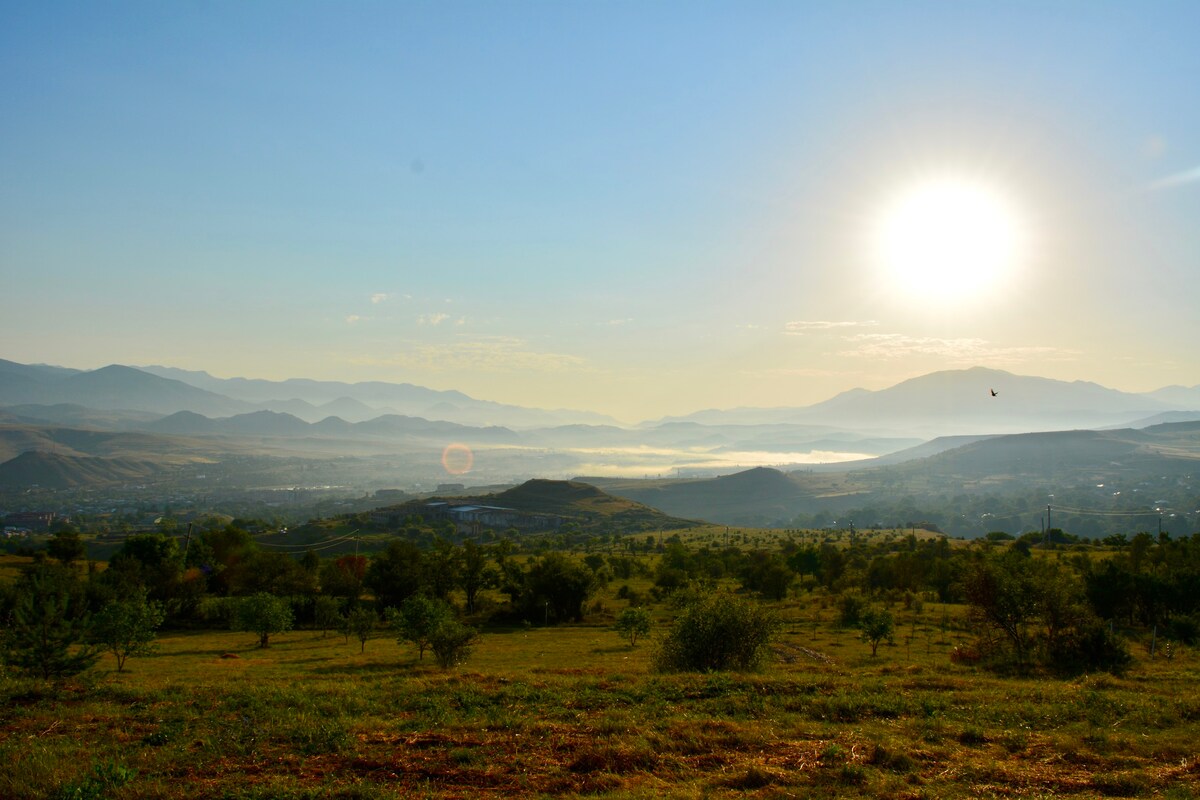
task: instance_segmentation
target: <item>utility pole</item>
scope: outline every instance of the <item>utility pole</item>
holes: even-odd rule
[[[1047,520],[1046,529],[1048,532],[1052,528],[1051,519],[1051,507],[1048,503],[1047,507],[1046,522]]]

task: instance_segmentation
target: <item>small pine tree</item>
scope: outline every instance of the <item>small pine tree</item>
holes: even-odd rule
[[[20,671],[46,679],[70,677],[91,668],[99,656],[95,648],[79,645],[88,632],[89,619],[72,597],[70,577],[48,567],[41,567],[23,576],[18,585],[16,599],[3,633],[2,661]]]

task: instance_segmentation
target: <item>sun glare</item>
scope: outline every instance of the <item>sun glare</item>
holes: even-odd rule
[[[942,179],[921,184],[900,193],[884,206],[876,222],[872,238],[873,258],[889,287],[909,297],[964,301],[981,297],[1004,281],[1018,265],[1023,255],[1024,236],[1015,214],[1003,197],[982,184],[960,179]]]

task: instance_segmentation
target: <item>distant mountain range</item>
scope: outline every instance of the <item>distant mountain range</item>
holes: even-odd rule
[[[1002,370],[977,367],[969,369],[935,372],[877,391],[854,389],[817,404],[800,408],[745,408],[722,411],[704,411],[671,420],[705,423],[834,425],[860,431],[906,432],[924,437],[951,435],[1040,431],[1129,425],[1133,421],[1169,412],[1190,411],[1200,416],[1200,388],[1170,387],[1146,394],[1125,393],[1085,381],[1068,382],[1038,377],[1016,375]]]
[[[350,383],[304,379],[277,381],[241,378],[221,379],[202,371],[192,371],[160,366],[145,366],[142,371],[165,379],[174,380],[260,408],[289,413],[312,423],[333,415],[352,422],[364,421],[388,413],[450,421],[468,425],[502,425],[514,427],[530,427],[573,423],[610,424],[616,422],[611,417],[587,411],[533,409],[475,399],[459,391],[431,389],[406,383],[370,382]]]
[[[0,407],[56,406],[71,405],[92,410],[167,415],[184,410],[210,417],[229,417],[261,410],[287,414],[312,424],[333,416],[354,424],[389,414],[475,426],[501,426],[516,429],[579,427],[577,433],[599,439],[629,439],[627,430],[605,415],[584,411],[534,409],[474,399],[458,391],[434,390],[414,385],[379,382],[349,383],[300,379],[273,381],[241,378],[221,379],[204,372],[157,366],[139,368],[117,365],[86,371],[0,360]],[[1066,382],[978,367],[927,374],[879,391],[854,389],[812,406],[711,410],[644,423],[637,428],[666,432],[671,424],[691,424],[693,433],[707,435],[713,426],[805,426],[809,429],[789,433],[838,432],[926,439],[943,435],[984,434],[1120,426],[1174,412],[1200,412],[1200,387],[1171,386],[1144,394],[1125,393],[1085,381]],[[771,431],[763,430],[768,443],[774,439]],[[559,430],[554,437],[569,436],[569,431]]]
[[[302,459],[388,458],[396,486],[443,480],[441,457],[447,444],[461,443],[486,456],[476,459],[471,477],[475,483],[507,484],[532,476],[557,478],[581,474],[728,476],[712,486],[675,484],[669,491],[633,486],[633,498],[684,516],[719,519],[740,502],[753,502],[756,517],[775,517],[821,494],[803,482],[762,472],[734,480],[742,465],[771,464],[782,467],[857,459],[852,468],[880,469],[973,450],[996,453],[994,441],[1011,434],[1079,429],[1110,430],[1124,443],[1136,440],[1129,430],[1200,419],[1200,387],[1169,387],[1146,394],[1124,393],[1086,382],[1066,382],[981,368],[931,373],[879,391],[853,390],[812,406],[713,410],[626,427],[591,412],[532,409],[477,400],[459,392],[434,390],[409,384],[217,379],[205,372],[114,365],[91,371],[0,361],[0,463],[33,451],[69,458],[127,459],[140,466],[60,463],[59,475],[75,469],[94,480],[144,474],[155,463],[169,472],[174,464],[223,461],[231,456]],[[11,467],[9,485],[21,485],[18,475],[50,474],[28,459]],[[1008,463],[997,457],[990,468]],[[359,475],[377,467],[359,466]]]

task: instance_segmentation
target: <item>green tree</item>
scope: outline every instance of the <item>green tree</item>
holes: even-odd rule
[[[293,625],[293,615],[289,602],[263,591],[251,596],[237,599],[234,603],[231,619],[231,629],[237,631],[251,631],[258,635],[260,648],[269,648],[269,637],[274,634],[291,630]]]
[[[635,646],[639,637],[649,635],[651,628],[651,617],[648,609],[631,607],[622,610],[615,621],[614,628],[619,634],[628,640],[631,647]]]
[[[87,635],[89,621],[75,588],[73,578],[64,572],[43,566],[23,575],[18,583],[15,595],[16,599],[4,629],[2,638],[4,662],[20,671],[47,679],[69,677],[90,668],[99,656],[94,648],[80,645]]]
[[[146,593],[142,591],[129,598],[108,603],[94,617],[90,633],[91,640],[115,656],[119,672],[123,672],[124,663],[129,656],[143,656],[151,654],[156,648],[154,643],[157,630],[165,618],[165,613],[161,604],[147,599]]]
[[[862,640],[870,644],[872,657],[876,656],[879,643],[886,639],[890,639],[894,630],[894,619],[892,614],[886,610],[871,607],[862,612],[859,618],[859,624]]]
[[[247,595],[262,592],[283,596],[311,594],[315,589],[314,576],[305,570],[298,561],[287,554],[274,551],[255,550],[244,554],[237,563],[228,567],[225,576],[230,593],[236,595]]]
[[[418,646],[419,658],[422,661],[425,650],[431,647],[433,635],[439,626],[446,621],[453,619],[453,611],[446,602],[419,595],[413,595],[405,600],[398,610],[392,609],[389,615],[394,628],[399,632],[398,640],[402,643],[406,641]]]
[[[439,538],[435,540],[433,549],[422,554],[422,585],[427,593],[439,600],[446,600],[450,593],[461,580],[461,553],[448,541]]]
[[[124,596],[130,594],[139,587],[147,589],[149,598],[168,604],[178,593],[183,567],[183,559],[175,539],[159,533],[134,534],[127,538],[109,560],[109,567],[104,573],[104,578],[116,588],[118,595]]]
[[[524,588],[519,599],[520,609],[529,619],[560,622],[582,619],[584,604],[595,588],[594,576],[585,566],[560,553],[554,552],[545,555],[531,565],[524,575]]]
[[[314,623],[321,631],[323,639],[330,629],[338,629],[343,620],[340,610],[340,604],[337,599],[328,595],[319,595],[314,602]]]
[[[346,600],[353,604],[357,602],[362,594],[363,584],[368,569],[368,559],[364,556],[348,554],[336,559],[322,562],[318,571],[320,588],[323,593]]]
[[[462,546],[460,561],[459,584],[465,595],[466,614],[475,614],[478,596],[481,590],[495,586],[499,577],[489,564],[488,549],[468,540]]]
[[[422,552],[413,543],[401,540],[392,540],[386,548],[372,557],[364,579],[364,584],[374,595],[380,607],[400,607],[406,599],[416,594],[422,589],[424,577]]]
[[[365,652],[365,644],[374,634],[378,620],[376,613],[370,608],[364,605],[358,605],[347,614],[344,621],[348,632],[360,641],[360,653]]]
[[[469,657],[478,638],[478,630],[462,624],[450,617],[440,621],[433,630],[428,638],[429,646],[442,669],[448,669],[464,662]]]
[[[61,563],[65,566],[69,566],[75,561],[85,558],[86,554],[86,548],[78,531],[71,528],[64,528],[54,533],[47,544],[47,554]]]
[[[762,605],[721,593],[698,596],[685,605],[669,631],[663,638],[655,658],[655,666],[660,671],[754,670],[759,666],[777,626],[775,619]]]

